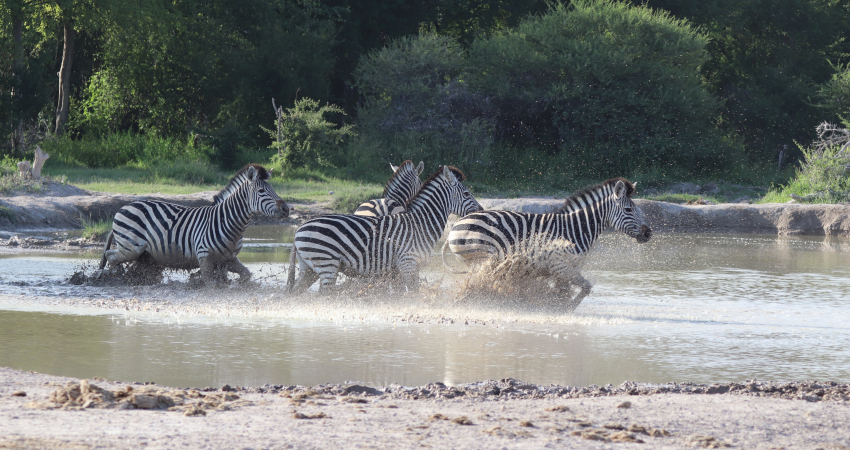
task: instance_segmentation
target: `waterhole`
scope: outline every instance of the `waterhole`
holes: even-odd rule
[[[373,385],[419,385],[436,381],[453,384],[512,377],[531,383],[571,385],[618,384],[626,380],[654,383],[675,381],[705,383],[751,380],[850,380],[850,240],[810,237],[660,234],[643,246],[616,235],[604,235],[586,261],[584,274],[594,285],[593,292],[573,314],[535,314],[533,306],[514,313],[489,308],[486,302],[463,310],[446,309],[443,323],[416,319],[416,299],[396,307],[390,294],[375,302],[328,304],[308,296],[297,305],[276,290],[283,282],[291,235],[271,227],[251,229],[240,257],[256,275],[261,294],[272,299],[262,303],[250,291],[230,290],[219,295],[216,305],[227,304],[230,294],[243,305],[224,314],[198,308],[197,313],[177,313],[165,306],[141,310],[91,308],[92,302],[131,299],[144,294],[130,288],[94,288],[68,285],[67,277],[81,266],[92,266],[99,255],[16,254],[0,256],[0,366],[82,378],[99,376],[110,380],[153,382],[171,386],[196,387],[229,385],[297,384],[308,385],[357,381]],[[180,290],[170,300],[205,303],[204,295]],[[434,263],[425,272],[432,279],[444,276],[441,264]],[[179,287],[186,274],[172,273],[165,280]],[[444,277],[441,289],[451,298],[452,277]],[[142,301],[171,292],[165,285]],[[432,315],[442,306],[430,304],[421,307]]]

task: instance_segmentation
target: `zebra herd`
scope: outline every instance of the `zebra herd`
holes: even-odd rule
[[[339,272],[351,277],[389,280],[400,283],[408,290],[419,286],[419,273],[429,261],[452,213],[461,217],[451,228],[444,247],[473,267],[483,262],[503,259],[530,246],[558,248],[556,254],[584,255],[605,228],[617,229],[641,243],[650,240],[651,232],[640,210],[631,199],[635,185],[622,178],[616,178],[584,189],[567,198],[562,208],[553,214],[528,214],[505,211],[484,211],[464,184],[466,176],[454,166],[441,166],[423,182],[419,179],[425,164],[406,161],[394,169],[382,197],[362,204],[353,214],[330,214],[307,221],[296,229],[288,272],[287,289],[294,294],[303,292],[318,280],[320,293],[334,286]],[[218,285],[226,284],[228,271],[237,274],[240,282],[249,281],[251,274],[237,257],[242,247],[242,236],[253,213],[286,218],[291,210],[268,183],[271,173],[258,165],[248,165],[237,173],[215,197],[212,206],[189,207],[158,201],[135,201],[116,213],[100,265],[100,269],[121,270],[123,264],[147,257],[160,267],[190,270],[200,268],[201,281]],[[590,284],[581,278],[578,301],[589,293]]]

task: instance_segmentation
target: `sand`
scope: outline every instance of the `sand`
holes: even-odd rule
[[[702,395],[684,394],[620,395],[586,398],[486,398],[400,399],[386,394],[344,393],[345,386],[336,386],[339,395],[290,386],[264,393],[238,391],[229,405],[205,411],[205,415],[185,415],[184,410],[100,409],[96,408],[42,409],[51,393],[72,379],[0,368],[0,449],[186,448],[218,449],[407,448],[505,449],[526,448],[722,448],[726,446],[749,449],[816,448],[839,450],[850,448],[850,405],[845,401],[812,401],[757,397],[735,394]],[[127,389],[125,384],[92,379],[91,383],[110,390]]]

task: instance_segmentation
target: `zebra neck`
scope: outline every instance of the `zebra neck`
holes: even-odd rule
[[[427,241],[426,244],[432,247],[441,236],[447,223],[449,214],[444,195],[439,192],[429,191],[423,192],[425,188],[424,185],[419,194],[408,206],[408,215],[414,222],[414,228],[415,232],[422,233]]]
[[[565,222],[562,228],[563,237],[574,243],[579,254],[587,252],[598,237],[603,229],[607,227],[607,213],[610,208],[611,200],[602,193],[593,192],[572,200],[563,215]]]
[[[214,206],[214,215],[219,218],[220,222],[219,226],[226,235],[240,237],[244,232],[253,214],[249,207],[247,197],[247,193],[242,186],[222,202]]]

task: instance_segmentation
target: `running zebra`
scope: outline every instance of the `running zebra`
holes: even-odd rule
[[[104,269],[108,263],[113,267],[120,267],[123,263],[135,261],[146,252],[156,264],[163,267],[190,270],[200,267],[202,280],[206,282],[214,281],[219,284],[225,280],[228,272],[238,273],[240,282],[248,281],[251,275],[247,268],[236,258],[242,247],[242,237],[252,215],[257,212],[270,216],[286,217],[289,213],[289,207],[274,191],[267,181],[271,174],[260,165],[248,165],[239,171],[216,197],[216,202],[213,206],[190,207],[159,201],[144,201],[134,202],[124,207],[116,213],[100,264],[100,269]],[[114,241],[116,248],[110,249]]]
[[[355,215],[373,217],[378,217],[406,212],[406,203],[421,189],[422,183],[419,177],[425,167],[422,161],[414,168],[413,163],[408,159],[399,166],[390,165],[394,173],[385,186],[383,197],[379,199],[374,199],[361,204],[354,213]]]
[[[579,191],[566,199],[564,205],[556,214],[533,214],[504,211],[486,211],[466,216],[454,224],[443,247],[443,258],[447,245],[451,252],[468,262],[478,264],[492,257],[502,260],[511,253],[529,247],[524,244],[533,240],[539,245],[546,242],[565,241],[571,245],[562,246],[565,252],[579,256],[584,255],[605,228],[612,228],[635,238],[638,243],[645,243],[650,239],[652,232],[645,222],[642,213],[630,198],[636,190],[633,184],[622,178],[615,178]],[[573,283],[582,288],[579,300],[588,294],[591,284],[579,276]]]
[[[442,234],[450,214],[465,215],[482,209],[463,183],[465,177],[460,170],[449,166],[442,166],[425,182],[419,192],[408,204],[407,213],[378,217],[370,217],[351,215],[327,215],[304,223],[296,230],[288,275],[288,285],[290,292],[299,293],[310,287],[316,280],[320,279],[320,291],[335,285],[337,274],[341,270],[347,275],[369,277],[400,276],[404,285],[417,289],[419,280],[419,271],[430,258],[435,244]],[[300,271],[299,279],[295,280],[296,261]]]

